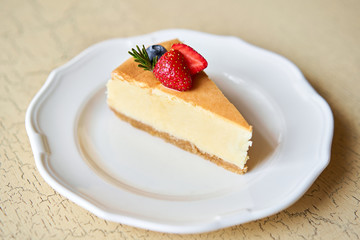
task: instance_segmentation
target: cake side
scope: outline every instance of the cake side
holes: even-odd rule
[[[243,168],[241,168],[234,164],[232,164],[218,157],[199,150],[197,146],[189,142],[175,137],[167,133],[159,131],[150,126],[129,117],[125,115],[120,113],[111,107],[109,108],[121,119],[131,124],[132,126],[144,131],[154,136],[159,137],[172,144],[182,149],[191,153],[196,154],[213,163],[225,169],[238,174],[242,174],[246,173],[248,168],[245,164]]]
[[[108,97],[107,102],[110,107],[120,113],[147,125],[151,126],[158,131],[169,133],[179,139],[185,140],[195,144],[200,151],[208,153],[243,168],[246,162],[248,149],[251,144],[250,140],[252,135],[252,132],[235,123],[212,112],[186,102],[182,99],[155,89],[144,87],[138,82],[130,82],[110,79],[107,85],[108,91]]]

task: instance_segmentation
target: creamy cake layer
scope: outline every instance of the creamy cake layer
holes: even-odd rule
[[[126,116],[148,125],[161,132],[171,133],[174,137],[188,141],[196,145],[199,150],[219,157],[244,169],[247,158],[247,151],[251,143],[249,140],[252,134],[247,128],[235,123],[228,119],[213,113],[193,103],[187,102],[173,94],[169,94],[157,88],[149,88],[145,83],[134,81],[123,81],[119,75],[117,79],[110,79],[107,85],[108,93],[108,105],[120,113]]]

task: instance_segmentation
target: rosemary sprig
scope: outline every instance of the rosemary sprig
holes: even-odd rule
[[[128,53],[135,58],[135,62],[139,63],[138,66],[139,67],[144,69],[145,70],[152,71],[156,64],[158,59],[158,57],[156,57],[151,61],[146,50],[144,45],[143,44],[142,49],[137,45],[136,44],[136,49],[132,48]]]

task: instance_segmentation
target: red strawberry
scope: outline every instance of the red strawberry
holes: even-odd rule
[[[191,88],[192,84],[192,81],[189,69],[184,59],[184,56],[177,50],[172,49],[164,54],[158,61],[154,67],[153,72],[155,76],[161,83],[167,87],[177,90],[181,91],[185,91]]]
[[[206,68],[208,64],[205,58],[188,45],[180,43],[179,43],[172,45],[172,49],[178,50],[179,51],[184,55],[185,61],[189,68],[191,76],[201,71]]]

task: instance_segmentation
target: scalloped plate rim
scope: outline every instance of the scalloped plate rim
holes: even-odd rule
[[[107,220],[123,223],[133,226],[162,232],[183,233],[198,233],[211,231],[234,225],[248,222],[274,214],[290,206],[300,198],[312,184],[326,167],[329,163],[334,124],[330,107],[322,97],[314,90],[298,68],[290,61],[282,56],[277,54],[253,45],[233,36],[229,36],[215,35],[191,30],[179,29],[168,29],[147,34],[131,37],[109,39],[93,45],[86,49],[63,65],[53,70],[49,75],[46,81],[30,103],[26,113],[25,125],[30,141],[31,147],[33,151],[36,165],[41,175],[50,186],[64,196],[98,216]],[[324,131],[320,160],[317,165],[318,165],[299,188],[293,190],[294,193],[282,203],[275,207],[248,212],[247,217],[236,215],[226,218],[212,219],[208,222],[193,223],[189,225],[176,225],[149,221],[124,214],[123,215],[110,212],[101,204],[88,199],[72,189],[71,186],[65,186],[51,171],[47,165],[47,157],[46,152],[48,152],[47,145],[36,123],[37,113],[42,102],[46,97],[60,73],[81,60],[87,57],[91,52],[96,51],[108,43],[119,40],[126,40],[139,39],[164,34],[173,33],[175,32],[179,35],[183,32],[201,35],[207,37],[230,38],[247,45],[252,48],[256,48],[281,58],[298,74],[298,83],[302,86],[306,88],[306,94],[312,98],[314,102],[318,106],[326,120],[324,123]]]

